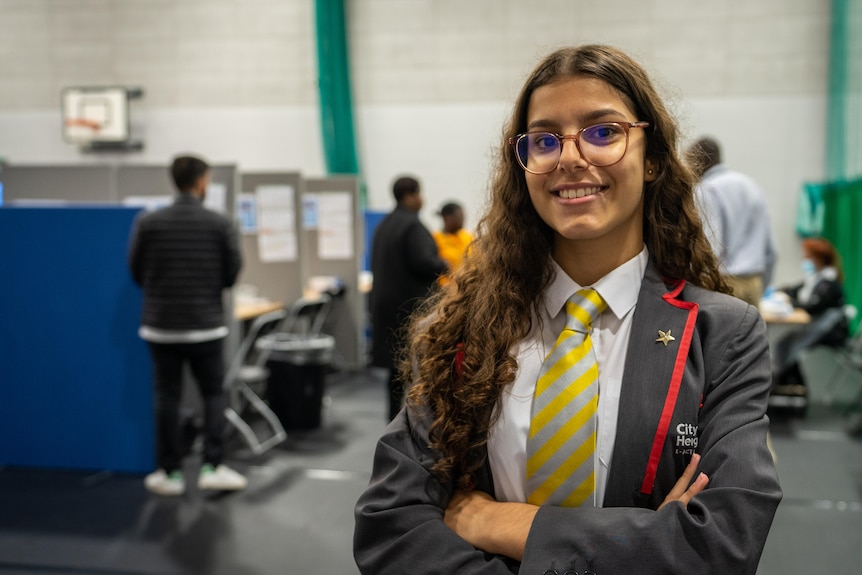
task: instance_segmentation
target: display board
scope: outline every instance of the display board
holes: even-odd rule
[[[0,399],[0,466],[17,466],[143,472],[152,470],[155,462],[151,370],[147,346],[137,335],[142,303],[140,289],[131,281],[126,262],[127,239],[137,209],[118,207],[15,208],[0,207],[0,268],[7,271],[0,285],[0,315],[4,323],[0,335],[0,364],[2,372]]]
[[[95,203],[116,202],[116,187],[115,182],[116,168],[110,165],[100,164],[98,165],[5,165],[0,173],[0,180],[3,184],[5,205],[26,202],[41,203],[54,202]]]
[[[0,180],[4,188],[4,202],[8,205],[59,205],[74,206],[83,204],[114,205],[126,205],[137,208],[144,206],[157,207],[171,202],[176,191],[172,182],[168,165],[125,164],[69,165],[65,166],[39,165],[6,165],[0,173]],[[229,216],[233,215],[234,198],[238,185],[238,169],[232,163],[211,166],[211,187],[218,192],[220,208]],[[233,314],[233,301],[229,289],[225,294],[224,303],[227,318],[231,318]],[[232,329],[226,344],[228,350],[234,350],[238,344],[236,329]],[[124,247],[128,241],[127,237],[122,240]]]
[[[319,276],[331,276],[339,279],[344,289],[343,295],[336,299],[329,333],[335,337],[337,349],[346,367],[364,367],[366,363],[365,326],[367,322],[365,295],[359,290],[359,277],[365,254],[364,235],[364,222],[359,209],[359,179],[352,176],[313,178],[305,180],[303,220],[303,257],[306,280]]]
[[[167,165],[123,164],[37,165],[13,165],[4,165],[0,177],[4,190],[4,202],[8,204],[37,203],[77,203],[122,204],[130,198],[147,197],[161,197],[169,201],[176,192]],[[238,186],[238,170],[234,164],[220,164],[211,166],[211,187],[217,190],[222,199],[221,204],[225,213],[232,214],[235,194]]]
[[[279,172],[268,172],[264,173],[242,173],[240,177],[241,194],[238,201],[247,205],[236,214],[243,230],[241,240],[244,265],[238,283],[252,285],[256,290],[257,296],[281,302],[288,307],[303,295],[303,262],[299,256],[302,250],[302,237],[297,232],[294,239],[297,254],[296,258],[278,257],[276,253],[271,253],[272,258],[267,258],[266,253],[262,253],[259,232],[262,223],[259,216],[266,207],[259,204],[259,191],[263,189],[272,192],[291,189],[292,206],[290,227],[296,232],[299,225],[298,215],[301,210],[300,200],[302,196],[304,183],[299,173]],[[263,245],[265,249],[272,246]],[[242,210],[246,210],[245,217]]]

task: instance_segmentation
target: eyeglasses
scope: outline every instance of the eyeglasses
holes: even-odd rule
[[[555,170],[559,164],[564,140],[573,140],[582,158],[591,165],[598,167],[607,167],[619,162],[624,156],[627,150],[629,129],[649,127],[649,122],[637,121],[639,122],[611,122],[596,124],[582,128],[576,134],[563,136],[552,132],[529,132],[518,135],[508,141],[513,147],[518,162],[523,169],[534,174],[546,174]]]

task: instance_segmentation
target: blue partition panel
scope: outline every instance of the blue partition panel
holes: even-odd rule
[[[137,208],[108,207],[26,208],[0,207],[0,465],[147,472],[154,467],[154,433],[151,370],[146,344],[137,337],[142,295],[130,278],[125,258],[129,234]]]
[[[365,246],[365,252],[363,260],[363,270],[367,271],[371,269],[371,255],[374,235],[377,226],[390,212],[367,210],[363,212],[364,220]]]

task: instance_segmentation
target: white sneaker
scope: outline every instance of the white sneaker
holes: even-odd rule
[[[198,488],[205,490],[209,490],[232,491],[245,489],[247,485],[247,480],[244,476],[232,469],[222,464],[215,467],[209,464],[204,464],[201,469],[198,480]]]
[[[185,482],[181,471],[174,471],[168,474],[162,468],[147,475],[144,482],[146,489],[155,494],[166,496],[174,496],[183,495],[185,488]]]

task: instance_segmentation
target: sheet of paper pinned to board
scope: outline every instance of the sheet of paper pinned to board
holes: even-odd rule
[[[206,194],[203,205],[207,208],[220,213],[226,213],[227,209],[227,187],[224,183],[216,182],[210,182],[206,190]]]
[[[293,187],[288,185],[265,185],[256,188],[257,203],[258,251],[261,262],[297,261],[298,256],[295,204],[295,191]]]
[[[354,232],[352,194],[347,192],[318,193],[318,255],[321,260],[352,259],[354,255],[354,243],[353,238]]]
[[[240,225],[240,229],[243,234],[253,234],[257,233],[257,201],[255,193],[240,193],[237,198],[236,205],[236,212]]]
[[[318,215],[319,211],[318,200],[318,194],[305,192],[303,195],[302,201],[303,223],[303,229],[308,230],[316,230],[318,227]]]

